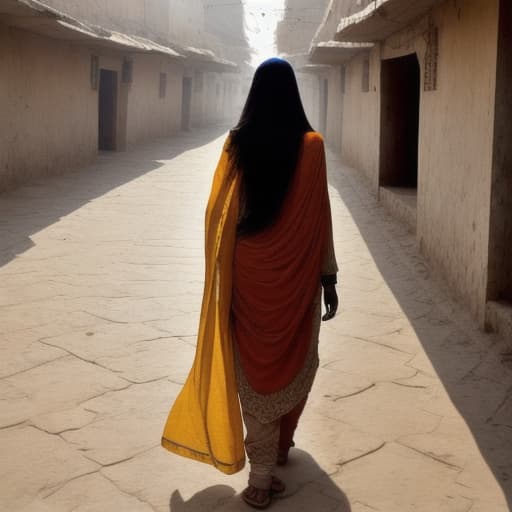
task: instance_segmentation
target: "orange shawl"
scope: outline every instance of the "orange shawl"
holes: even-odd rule
[[[268,394],[281,390],[290,383],[303,366],[311,341],[313,318],[312,305],[320,284],[322,258],[324,254],[330,215],[323,139],[318,133],[312,132],[305,135],[302,149],[295,175],[284,205],[276,223],[261,233],[239,239],[235,247],[233,281],[233,335],[239,350],[242,367],[250,385],[257,393]]]

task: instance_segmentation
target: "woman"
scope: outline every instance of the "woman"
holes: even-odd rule
[[[284,491],[284,484],[271,474],[276,463],[286,464],[295,431],[318,366],[318,342],[322,286],[326,311],[323,320],[330,320],[336,313],[338,300],[335,288],[337,267],[334,255],[323,142],[321,136],[312,130],[304,112],[293,70],[285,60],[269,59],[257,69],[240,121],[228,137],[215,176],[206,216],[206,277],[196,359],[186,384],[170,412],[162,440],[163,446],[176,453],[212,464],[228,474],[243,468],[239,398],[246,429],[245,447],[251,466],[248,486],[242,496],[247,503],[257,508],[267,508],[274,494]]]

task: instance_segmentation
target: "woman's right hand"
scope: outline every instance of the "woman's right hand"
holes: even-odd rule
[[[323,295],[326,312],[322,318],[323,321],[327,321],[332,319],[335,315],[337,311],[339,302],[335,284],[330,284],[323,287]]]

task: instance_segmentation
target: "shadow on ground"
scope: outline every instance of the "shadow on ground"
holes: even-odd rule
[[[418,361],[415,366],[428,375],[431,364],[450,398],[469,428],[486,463],[492,471],[512,511],[512,370],[502,361],[501,353],[505,346],[504,342],[495,336],[481,332],[462,306],[458,305],[450,295],[450,291],[432,270],[418,252],[415,237],[408,233],[405,227],[390,219],[371,193],[364,179],[354,169],[347,169],[342,173],[331,172],[329,178],[330,185],[334,186],[353,219],[365,242],[377,267],[417,335],[429,360]],[[429,455],[450,464],[450,453],[443,453],[441,448],[434,445]],[[470,476],[467,482],[462,481],[461,485],[475,483],[475,476]],[[341,163],[334,158],[333,169]],[[475,461],[466,461],[470,470]]]
[[[162,166],[161,160],[170,160],[185,152],[204,145],[219,137],[228,130],[228,126],[221,125],[190,132],[182,132],[166,140],[162,139],[124,152],[102,152],[92,165],[55,176],[39,179],[17,189],[0,195],[0,268],[19,255],[34,246],[31,236],[98,197],[103,195],[118,187]]]
[[[278,468],[276,473],[286,484],[287,488],[284,494],[275,498],[271,506],[271,510],[277,512],[351,512],[351,506],[346,496],[311,456],[302,450],[294,449],[291,454],[289,464],[284,468]],[[245,504],[241,496],[232,487],[224,485],[216,485],[200,491],[186,501],[182,497],[179,490],[174,491],[171,497],[169,506],[170,512],[208,512],[212,511],[233,512],[244,510],[253,510]]]

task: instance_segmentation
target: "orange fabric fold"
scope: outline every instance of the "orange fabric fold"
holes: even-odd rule
[[[321,135],[315,132],[306,133],[291,187],[277,221],[269,228],[258,234],[239,238],[235,244],[233,271],[232,326],[234,339],[237,344],[243,370],[251,387],[258,393],[269,394],[280,390],[289,385],[304,364],[311,340],[314,311],[312,305],[320,284],[321,266],[327,240],[330,216],[324,147]]]

